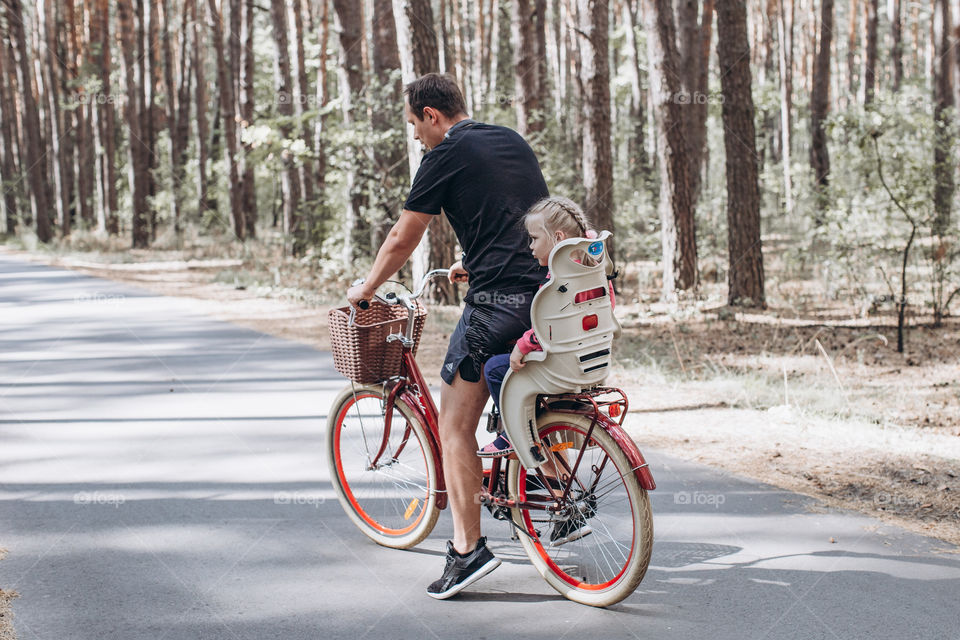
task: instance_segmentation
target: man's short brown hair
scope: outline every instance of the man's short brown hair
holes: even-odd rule
[[[404,93],[407,97],[412,113],[422,121],[425,107],[432,107],[450,119],[462,114],[466,114],[466,105],[459,87],[453,77],[447,74],[428,73],[405,86]]]

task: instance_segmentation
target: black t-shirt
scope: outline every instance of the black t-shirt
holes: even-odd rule
[[[423,157],[404,208],[411,211],[436,215],[445,212],[466,255],[463,264],[471,279],[467,300],[474,301],[473,293],[486,292],[487,301],[496,302],[496,292],[507,294],[520,291],[535,291],[546,275],[546,270],[533,257],[529,249],[529,239],[520,219],[530,206],[549,193],[534,152],[521,136],[509,128],[466,120],[456,124],[449,130],[446,138]]]

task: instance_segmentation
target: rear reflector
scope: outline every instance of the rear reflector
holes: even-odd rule
[[[598,326],[598,317],[595,313],[587,316],[583,317],[582,322],[582,326],[585,331],[593,329]]]

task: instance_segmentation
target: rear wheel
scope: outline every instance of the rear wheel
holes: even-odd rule
[[[411,548],[430,535],[439,515],[436,500],[437,476],[431,442],[424,426],[413,411],[399,397],[395,401],[389,435],[385,436],[385,403],[384,388],[375,385],[357,386],[345,388],[333,403],[328,417],[327,452],[332,484],[346,513],[363,533],[379,544],[394,548]]]
[[[562,485],[572,484],[568,500],[559,513],[536,509],[513,509],[513,519],[520,526],[519,538],[532,563],[549,584],[568,599],[584,604],[602,607],[614,604],[631,595],[643,579],[649,563],[653,540],[653,523],[648,494],[636,478],[627,456],[608,433],[597,425],[588,442],[589,418],[573,414],[547,413],[538,419],[540,437],[545,447],[553,452],[554,460],[540,467],[546,476],[556,476]],[[507,473],[510,497],[524,502],[531,495],[547,493],[535,472],[529,472],[513,460]],[[583,456],[572,479],[569,472],[582,451]]]

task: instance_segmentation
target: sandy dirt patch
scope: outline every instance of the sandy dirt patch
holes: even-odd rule
[[[16,634],[13,625],[13,619],[12,602],[18,595],[15,591],[7,590],[0,588],[0,640],[16,640]],[[7,553],[6,549],[0,549],[0,560],[3,560]]]

